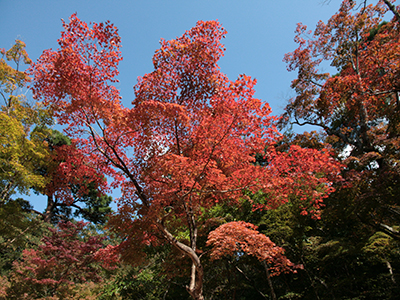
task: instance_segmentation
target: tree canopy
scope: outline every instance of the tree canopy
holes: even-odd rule
[[[198,252],[198,221],[204,209],[209,209],[221,202],[229,202],[236,206],[246,191],[253,193],[262,191],[269,196],[265,203],[255,203],[255,209],[265,209],[278,206],[288,201],[290,194],[299,197],[305,202],[303,213],[309,211],[317,218],[322,199],[332,191],[331,182],[339,176],[340,165],[330,158],[327,150],[320,151],[293,146],[285,153],[276,151],[274,145],[280,138],[268,105],[253,97],[255,80],[243,74],[234,81],[229,80],[219,69],[217,63],[224,50],[221,40],[227,33],[217,21],[200,22],[181,37],[170,41],[163,40],[153,59],[154,71],[141,77],[134,88],[135,96],[132,109],[123,107],[117,90],[113,85],[118,74],[117,66],[120,60],[120,39],[116,27],[110,23],[93,23],[91,28],[74,14],[68,23],[64,22],[58,51],[46,50],[32,68],[33,88],[36,97],[52,107],[61,123],[68,124],[68,131],[88,160],[105,174],[114,178],[113,186],[123,188],[118,212],[109,223],[114,232],[126,239],[119,247],[125,257],[135,260],[143,256],[140,249],[147,245],[158,245],[166,242],[175,247],[192,261],[190,281],[186,289],[194,299],[203,299],[203,282],[204,272]],[[269,161],[267,167],[255,164],[255,157],[259,152]],[[188,232],[188,239],[177,239],[178,231]]]

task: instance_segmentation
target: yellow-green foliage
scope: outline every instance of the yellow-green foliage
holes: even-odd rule
[[[31,64],[31,61],[25,49],[26,44],[17,39],[15,44],[12,48],[7,51],[3,49],[0,50],[4,57],[0,59],[0,92],[3,97],[6,101],[7,95],[12,95],[17,88],[21,88],[25,86],[25,84],[31,80],[25,72],[19,71],[19,67],[21,60],[26,64]],[[13,61],[16,66],[16,70],[7,64],[6,60],[9,61]]]
[[[6,198],[16,190],[22,193],[27,193],[31,187],[43,187],[45,183],[44,177],[36,172],[37,165],[48,155],[47,147],[43,137],[43,132],[38,131],[31,135],[31,128],[34,126],[41,126],[51,123],[51,112],[39,103],[30,104],[21,92],[30,79],[26,72],[19,71],[20,63],[30,64],[31,62],[25,50],[25,45],[22,41],[17,40],[14,46],[7,51],[1,50],[3,56],[0,60],[0,92],[3,102],[0,109],[0,186],[2,191],[0,194],[0,201],[4,202]],[[15,63],[16,69],[7,64],[7,60]]]
[[[2,112],[0,112],[0,164],[1,168],[0,179],[3,182],[9,182],[16,186],[20,192],[26,192],[31,186],[43,186],[44,184],[43,176],[34,173],[36,162],[44,158],[46,154],[46,147],[39,142],[38,144],[28,138],[25,132],[20,120],[9,116]]]
[[[385,262],[389,260],[394,256],[398,256],[398,244],[391,237],[386,234],[382,232],[377,232],[371,236],[366,244],[363,248],[363,252],[367,255],[373,260],[380,262]]]

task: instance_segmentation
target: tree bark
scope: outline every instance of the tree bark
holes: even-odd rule
[[[391,277],[391,279],[394,285],[395,284],[396,284],[395,278],[394,276],[392,267],[389,261],[388,260],[384,261],[386,262],[386,265],[388,269],[389,273]]]
[[[254,281],[249,278],[239,267],[235,266],[236,270],[240,272],[246,279],[247,280],[252,283],[252,284],[254,288],[264,299],[268,299],[268,297],[267,297],[259,290],[257,288],[254,283]]]
[[[52,219],[54,213],[55,203],[52,194],[48,194],[47,197],[47,206],[44,215],[44,221],[48,223],[51,223],[51,219]]]
[[[203,285],[204,271],[200,259],[195,250],[181,242],[178,241],[167,229],[163,224],[163,220],[157,221],[157,226],[163,235],[168,241],[171,244],[175,247],[185,255],[189,257],[192,261],[192,268],[191,272],[190,285],[185,287],[193,299],[198,300],[204,300],[203,291]]]
[[[12,180],[10,183],[9,181],[1,192],[0,195],[0,207],[3,203],[4,205],[5,200],[9,197],[10,192],[12,188],[12,183],[13,185]]]
[[[268,268],[267,264],[264,260],[263,263],[266,273],[267,279],[271,292],[271,296],[273,300],[277,300],[277,299],[273,286],[270,274]]]
[[[383,0],[383,1],[393,13],[397,19],[400,25],[400,13],[397,11],[396,6],[391,3],[387,0]]]

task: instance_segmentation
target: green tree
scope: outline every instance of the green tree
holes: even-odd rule
[[[43,223],[40,216],[34,212],[32,212],[32,208],[28,202],[20,198],[8,201],[0,207],[0,274],[7,275],[12,266],[13,261],[20,259],[23,249],[28,248],[34,248],[38,246],[43,235],[47,230],[48,224]]]
[[[30,134],[33,126],[38,125],[51,124],[51,116],[50,111],[46,109],[40,103],[30,104],[22,93],[30,79],[25,72],[19,70],[22,63],[30,65],[31,61],[26,52],[24,43],[17,40],[14,46],[7,51],[0,49],[3,56],[0,60],[0,92],[3,102],[0,109],[0,185],[1,189],[0,196],[0,205],[3,205],[13,193],[17,191],[23,194],[29,193],[30,187],[43,187],[46,183],[44,177],[35,173],[35,169],[39,162],[43,160],[48,153],[46,144],[43,141],[42,136],[35,134]],[[12,61],[17,67],[13,68],[6,61]]]
[[[41,164],[48,154],[47,144],[43,141],[43,135],[32,130],[33,127],[51,124],[51,112],[39,103],[31,104],[23,94],[30,79],[25,72],[20,70],[24,64],[30,65],[31,62],[25,50],[25,44],[18,40],[10,50],[1,49],[2,57],[0,61],[0,91],[2,103],[0,110],[0,274],[8,274],[13,261],[20,258],[22,251],[25,247],[34,247],[38,245],[42,234],[45,230],[42,223],[27,200],[20,199],[12,199],[14,193],[28,194],[31,187],[39,188],[46,185],[46,179],[36,172],[37,165]],[[15,63],[15,68],[11,67],[8,62]]]
[[[94,223],[104,224],[107,220],[107,216],[111,211],[110,204],[112,201],[112,197],[105,194],[107,184],[106,179],[90,166],[81,154],[71,139],[57,130],[44,127],[37,127],[34,131],[42,133],[48,146],[49,155],[47,159],[37,168],[36,172],[44,177],[47,183],[44,187],[36,188],[36,192],[40,193],[47,196],[47,203],[46,208],[42,216],[46,222],[59,223],[57,221],[70,219],[74,217],[80,217]]]

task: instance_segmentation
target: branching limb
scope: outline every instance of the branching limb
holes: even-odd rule
[[[235,266],[235,269],[244,276],[246,280],[252,283],[254,289],[265,299],[269,299],[270,298],[266,296],[258,289],[253,280],[250,279],[239,267]]]
[[[388,0],[383,0],[384,4],[385,3],[395,16],[399,24],[400,24],[400,14],[397,10],[395,5],[394,5]]]

